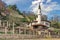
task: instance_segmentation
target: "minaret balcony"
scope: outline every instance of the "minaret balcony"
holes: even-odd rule
[[[41,23],[35,22],[32,23],[33,26],[36,26],[34,25],[39,26],[43,26],[50,27],[50,22],[45,21],[41,21]]]

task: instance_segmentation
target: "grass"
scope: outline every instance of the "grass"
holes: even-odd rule
[[[5,32],[0,32],[0,34],[5,34]]]
[[[0,32],[0,34],[5,34],[5,32]],[[7,34],[12,34],[12,32],[7,32]]]

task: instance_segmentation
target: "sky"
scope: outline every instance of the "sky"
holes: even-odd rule
[[[44,14],[48,16],[48,18],[54,15],[59,15],[60,17],[60,0],[1,0],[4,1],[7,5],[11,5],[16,4],[17,6],[20,11],[31,11],[35,13],[37,13],[39,2],[41,6],[42,15],[43,14]]]

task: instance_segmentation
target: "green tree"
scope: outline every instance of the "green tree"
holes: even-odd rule
[[[15,10],[17,10],[17,6],[15,5],[8,5],[10,6],[6,6],[9,8]]]
[[[59,19],[60,17],[56,15],[53,15],[55,16],[51,18],[51,27],[58,28],[60,28],[60,23]]]

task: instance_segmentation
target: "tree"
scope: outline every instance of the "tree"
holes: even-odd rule
[[[47,20],[47,16],[46,15],[42,15],[41,19],[42,17],[42,20]]]
[[[51,26],[55,28],[60,28],[60,20],[59,22],[60,17],[56,15],[54,15],[51,19]]]
[[[15,5],[8,5],[10,6],[6,6],[9,8],[15,10],[17,10],[17,6]]]

